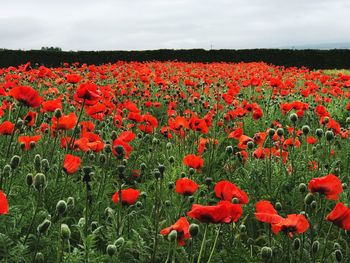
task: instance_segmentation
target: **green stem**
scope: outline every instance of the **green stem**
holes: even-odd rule
[[[217,242],[222,226],[222,224],[221,224],[218,230],[217,231],[217,232],[213,246],[213,247],[208,260],[207,263],[210,263],[216,247]]]
[[[203,238],[201,245],[200,251],[198,256],[197,263],[200,263],[203,251],[205,244],[207,232],[208,226],[208,225],[207,223],[205,229],[204,233]]]
[[[16,129],[16,127],[19,117],[19,115],[23,106],[21,103],[17,113],[15,120],[15,126],[11,134],[10,141],[7,148],[6,154],[6,158],[10,157],[9,156],[10,151],[12,143]]]

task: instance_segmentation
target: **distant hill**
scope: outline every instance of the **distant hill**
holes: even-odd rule
[[[308,44],[289,46],[284,46],[278,48],[285,49],[320,49],[324,50],[331,49],[350,49],[350,42],[346,42],[342,43],[324,43],[312,44]]]

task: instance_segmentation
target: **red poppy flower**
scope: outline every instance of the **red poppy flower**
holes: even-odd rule
[[[174,230],[177,232],[177,237],[178,245],[180,246],[184,246],[185,244],[185,240],[187,240],[190,238],[189,227],[190,225],[186,218],[187,217],[181,217],[177,222],[169,227],[165,228],[160,231],[160,234],[165,235],[171,234],[169,233]]]
[[[217,183],[214,188],[214,191],[217,197],[223,200],[229,201],[231,202],[233,198],[237,198],[239,202],[239,204],[247,204],[248,202],[248,197],[246,193],[234,184],[228,181],[224,180]]]
[[[86,100],[86,104],[88,105],[92,105],[96,103],[100,97],[100,95],[97,89],[97,85],[92,83],[83,83],[85,84],[80,84],[78,88],[76,89],[75,100],[81,102],[81,100]]]
[[[56,129],[63,130],[70,130],[74,128],[76,124],[78,119],[75,113],[72,112],[67,115],[63,115],[57,120],[56,116],[53,116],[52,121],[52,131],[55,131]]]
[[[8,206],[8,202],[5,194],[0,190],[0,215],[3,214],[8,214],[9,207]]]
[[[38,91],[34,90],[32,87],[26,86],[17,86],[10,90],[9,95],[16,99],[18,101],[29,107],[36,108],[40,106],[43,100],[43,98],[39,96]]]
[[[176,181],[176,185],[175,190],[178,194],[183,195],[189,196],[194,194],[198,188],[198,186],[195,182],[190,179],[186,178],[181,178]]]
[[[15,125],[9,121],[4,121],[0,126],[0,134],[5,135],[11,135],[14,129]]]
[[[333,174],[328,174],[327,176],[316,178],[311,179],[308,186],[309,190],[313,193],[317,192],[326,195],[326,198],[332,200],[338,200],[339,196],[338,195],[342,193],[343,189],[342,188],[342,184],[339,178]]]
[[[307,220],[304,215],[298,214],[290,214],[280,222],[276,224],[272,224],[272,232],[276,234],[281,231],[283,231],[291,237],[292,237],[294,233],[298,233],[299,234],[303,233],[308,230],[309,226],[309,222]]]
[[[41,136],[42,135],[37,135],[33,136],[20,136],[18,137],[18,141],[19,143],[23,143],[25,146],[24,150],[29,150],[30,148],[30,143],[33,142],[35,143],[40,140]]]
[[[113,141],[113,146],[112,151],[115,156],[118,156],[118,154],[115,148],[118,146],[124,147],[123,148],[125,152],[125,157],[128,158],[130,154],[133,149],[129,144],[136,136],[132,131],[125,131],[120,134],[117,139]]]
[[[350,230],[350,209],[343,204],[344,203],[338,202],[340,203],[337,203],[334,209],[327,215],[326,220],[345,230]]]
[[[67,174],[71,174],[75,173],[78,169],[80,165],[81,161],[82,160],[78,157],[70,154],[66,154],[64,161],[64,166],[63,164],[64,169]]]
[[[125,205],[131,205],[135,204],[140,194],[140,191],[132,188],[128,188],[128,189],[121,190],[121,194],[122,204]],[[117,204],[119,201],[119,193],[117,192],[116,191],[112,197],[112,199],[113,203]]]
[[[192,205],[192,209],[187,214],[190,218],[196,219],[204,223],[226,223],[237,222],[242,214],[242,207],[238,204],[233,204],[227,201],[220,201],[219,204],[212,206],[205,206],[196,204]]]
[[[74,74],[70,74],[66,76],[66,79],[68,83],[70,83],[74,84],[79,82],[83,79],[82,78],[80,75]]]
[[[30,111],[24,116],[23,120],[27,123],[25,124],[30,127],[34,126],[35,122],[35,119],[37,115],[37,113],[32,111]]]
[[[258,221],[266,223],[273,224],[279,223],[284,219],[280,216],[279,216],[277,212],[274,208],[272,204],[268,201],[263,200],[256,203],[256,209],[255,216]]]
[[[204,166],[204,160],[199,156],[192,154],[188,154],[190,155],[186,155],[183,159],[184,164],[189,167],[199,170]]]
[[[53,112],[57,109],[62,109],[62,102],[61,98],[56,98],[58,99],[44,101],[42,104],[42,107],[41,111],[44,112],[48,111],[49,112]]]

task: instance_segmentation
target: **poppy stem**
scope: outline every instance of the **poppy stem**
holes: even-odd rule
[[[16,116],[14,125],[15,125],[11,134],[10,140],[7,148],[6,154],[6,158],[10,157],[9,156],[10,151],[11,147],[15,132],[16,132],[16,127],[19,117],[19,115],[23,106],[21,103]]]
[[[323,262],[327,259],[325,257],[327,246],[326,247],[327,243],[333,224],[331,223],[326,236],[324,242],[324,247],[322,257],[320,262],[322,263]]]
[[[207,232],[208,226],[208,225],[207,223],[205,229],[204,233],[203,238],[201,245],[200,251],[197,259],[197,263],[200,263],[201,262],[201,258],[205,244]]]
[[[221,224],[217,231],[213,246],[208,260],[207,263],[210,263],[215,250],[218,239],[222,226],[222,224]]]
[[[69,151],[74,141],[75,134],[80,121],[80,119],[81,119],[85,104],[86,100],[87,99],[84,99],[81,107],[80,112],[78,117],[77,122],[73,130],[72,136],[69,141],[67,148],[67,151]]]

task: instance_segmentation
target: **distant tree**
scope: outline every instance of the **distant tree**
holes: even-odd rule
[[[63,50],[59,47],[41,47],[41,51],[61,51]]]

